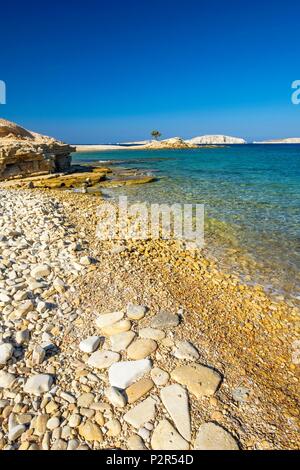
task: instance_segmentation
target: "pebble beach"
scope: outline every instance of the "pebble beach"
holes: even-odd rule
[[[299,365],[295,359],[299,309],[269,297],[260,286],[246,286],[235,276],[221,272],[217,264],[204,258],[200,253],[183,251],[174,241],[152,240],[117,242],[96,239],[97,211],[102,198],[56,190],[5,189],[0,192],[0,450],[36,450],[143,449],[155,450],[222,449],[297,449],[299,445]]]

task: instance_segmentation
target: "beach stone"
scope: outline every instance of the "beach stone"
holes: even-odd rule
[[[56,439],[52,445],[51,448],[51,450],[56,451],[63,451],[67,449],[67,442],[62,439]]]
[[[97,351],[92,354],[88,360],[86,364],[92,367],[99,369],[104,369],[108,368],[114,363],[120,360],[120,356],[118,353],[106,350],[104,351]]]
[[[79,426],[81,422],[81,418],[82,419],[80,415],[75,413],[70,416],[68,423],[71,428],[75,428]]]
[[[79,447],[80,443],[79,440],[75,439],[71,439],[70,441],[69,439],[67,446],[67,450],[75,450]]]
[[[161,420],[155,429],[152,435],[151,442],[151,446],[153,450],[189,450],[189,444],[176,430],[170,423],[168,420]]]
[[[133,403],[146,394],[154,387],[154,383],[151,379],[147,378],[144,378],[129,386],[126,390],[126,394],[128,399],[128,403]]]
[[[0,388],[7,389],[9,389],[15,380],[15,375],[14,375],[3,370],[1,370],[0,373]]]
[[[232,396],[234,400],[238,402],[243,402],[241,403],[248,401],[251,391],[249,388],[243,387],[238,387],[232,391]]]
[[[1,344],[0,345],[0,364],[5,364],[9,361],[13,354],[14,350],[12,344],[8,343],[3,343]]]
[[[172,314],[165,312],[161,312],[154,316],[151,322],[151,327],[161,329],[159,328],[166,329],[164,328],[175,327],[179,325],[180,319],[178,315],[176,314]]]
[[[94,401],[95,398],[93,394],[91,393],[83,393],[78,397],[77,404],[78,407],[88,408]]]
[[[94,420],[99,426],[103,426],[105,423],[104,417],[102,412],[98,411],[97,411],[93,419],[94,419]]]
[[[131,344],[134,339],[136,335],[133,331],[128,331],[110,336],[111,351],[120,352],[124,350]]]
[[[176,342],[176,347],[173,352],[174,356],[179,359],[185,360],[196,361],[199,359],[199,354],[196,348],[188,341],[179,341],[181,342]]]
[[[165,338],[165,333],[164,331],[148,327],[147,328],[143,328],[139,330],[139,336],[142,338],[156,340],[154,341],[159,341]]]
[[[153,398],[149,397],[143,401],[139,404],[129,410],[124,416],[124,420],[130,424],[134,427],[138,429],[145,423],[154,419],[155,415],[155,410],[156,402]]]
[[[26,300],[28,301],[25,301],[20,304],[19,305],[16,311],[16,315],[18,319],[19,318],[23,317],[27,314],[33,310],[34,306],[33,302],[30,300]]]
[[[145,374],[151,370],[152,363],[148,358],[143,360],[133,361],[123,361],[112,365],[109,370],[109,379],[110,385],[121,389],[125,389],[131,385],[134,381],[140,378]]]
[[[35,279],[36,280],[47,277],[51,274],[51,270],[49,266],[45,264],[46,265],[39,264],[41,265],[36,265],[31,271],[30,273],[31,277]]]
[[[130,303],[129,303],[127,307],[127,317],[130,319],[135,320],[139,320],[143,318],[145,316],[147,309],[145,306],[141,305],[137,305]]]
[[[105,395],[109,401],[114,407],[121,408],[125,407],[127,403],[127,401],[126,397],[122,394],[118,388],[114,387],[108,387],[105,391]]]
[[[196,436],[194,447],[195,450],[239,450],[239,446],[237,442],[233,436],[220,426],[213,423],[206,423],[201,425]]]
[[[97,336],[91,336],[81,341],[79,345],[79,349],[83,352],[88,353],[93,353],[98,347],[100,343],[101,339],[101,337]]]
[[[116,419],[112,419],[108,421],[107,421],[105,425],[107,429],[107,436],[111,437],[115,437],[119,435],[120,434],[122,429],[121,426],[120,421]]]
[[[47,414],[41,414],[36,417],[35,425],[34,426],[35,432],[41,435],[43,435],[46,431],[47,427],[47,423],[49,419],[49,415]]]
[[[115,335],[119,333],[125,332],[130,330],[131,328],[131,322],[128,320],[122,320],[109,326],[107,326],[101,329],[102,333],[106,336],[110,336]]]
[[[151,371],[151,377],[156,386],[163,386],[167,384],[170,378],[170,377],[169,373],[159,368],[153,368]]]
[[[122,312],[112,312],[114,313],[103,314],[97,317],[96,322],[96,326],[101,329],[105,327],[109,326],[119,321],[124,317],[124,313]]]
[[[17,331],[15,335],[15,339],[17,344],[20,345],[25,344],[23,343],[28,343],[30,339],[30,331],[27,329],[22,329],[24,330]]]
[[[20,437],[25,431],[26,430],[26,426],[22,424],[20,424],[15,426],[9,431],[8,435],[8,439],[11,441],[14,441]]]
[[[130,436],[127,441],[127,446],[129,450],[145,450],[147,449],[141,437],[136,434],[135,434],[131,436]]]
[[[66,290],[66,286],[64,282],[61,279],[57,278],[53,281],[53,287],[59,294],[63,294]]]
[[[222,379],[221,375],[217,372],[210,368],[199,364],[194,363],[190,365],[177,367],[172,371],[171,375],[172,379],[181,384],[186,386],[190,392],[194,394],[198,398],[205,396],[210,396],[214,395],[220,384]]]
[[[161,390],[160,395],[163,404],[167,410],[171,417],[177,429],[181,435],[185,440],[190,441],[191,439],[191,423],[189,407],[188,399],[188,395],[185,389],[181,385],[175,384],[164,388]]]
[[[32,353],[32,362],[34,365],[38,365],[42,363],[43,362],[46,355],[46,352],[44,348],[38,345],[34,348],[34,349]]]
[[[132,343],[131,344],[128,348],[127,351],[127,355],[129,359],[140,360],[138,359],[143,359],[152,354],[157,348],[157,344],[154,340],[148,339],[138,339]]]
[[[52,377],[50,375],[44,374],[38,374],[32,376],[28,378],[24,386],[24,392],[30,394],[32,394],[38,396],[42,395],[44,393],[49,391],[52,385],[53,381]]]
[[[56,429],[57,428],[60,426],[60,421],[58,417],[53,417],[49,419],[47,423],[47,429],[52,430]]]
[[[0,293],[0,302],[5,303],[3,304],[7,304],[11,302],[12,300],[12,298],[8,295],[4,293]]]
[[[80,436],[87,441],[93,441],[102,442],[103,440],[103,435],[100,427],[96,424],[89,420],[87,420],[84,424],[80,425],[78,429]]]
[[[150,437],[151,433],[150,430],[149,430],[144,427],[143,427],[138,430],[138,434],[144,441],[148,441]]]
[[[89,266],[92,262],[92,259],[88,256],[82,256],[79,261],[80,263],[81,264],[85,266]]]

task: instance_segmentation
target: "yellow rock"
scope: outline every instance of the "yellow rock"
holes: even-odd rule
[[[79,428],[79,435],[87,441],[93,441],[102,442],[103,440],[103,435],[101,430],[99,426],[91,421],[89,420],[82,424]]]
[[[102,412],[98,411],[97,411],[94,417],[95,422],[100,426],[103,426],[105,422]]]
[[[208,367],[195,363],[185,366],[179,366],[174,369],[171,374],[172,379],[183,385],[185,385],[191,393],[192,393],[198,398],[205,396],[212,396],[216,391],[222,379],[220,374],[212,369]]]
[[[146,358],[148,356],[152,354],[157,348],[157,344],[154,340],[150,339],[139,339],[130,344],[127,350],[127,355],[129,359],[137,360]]]
[[[111,336],[122,332],[129,331],[131,328],[131,322],[128,320],[122,320],[120,321],[115,323],[111,325],[101,328],[101,332],[102,332],[104,336]]]
[[[151,379],[147,378],[144,378],[133,384],[126,389],[126,393],[128,398],[128,403],[133,403],[143,396],[147,394],[153,387],[154,383]]]
[[[45,408],[47,413],[52,414],[54,414],[58,409],[58,404],[56,402],[52,401],[50,401],[46,406]]]

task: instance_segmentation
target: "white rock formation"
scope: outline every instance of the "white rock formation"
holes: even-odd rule
[[[76,150],[75,148],[49,137],[33,132],[27,130],[9,121],[0,118],[0,179],[7,179],[17,177],[65,171],[70,169],[71,161],[70,153]]]
[[[222,135],[202,135],[204,136],[200,136],[184,141],[190,144],[205,145],[209,145],[228,144],[245,144],[247,143],[244,139],[240,138]]]

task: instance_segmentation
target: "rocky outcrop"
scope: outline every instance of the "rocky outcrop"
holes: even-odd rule
[[[196,137],[186,141],[187,142],[191,144],[204,145],[209,145],[228,144],[246,144],[247,142],[243,139],[229,136],[221,135],[204,135],[202,136]]]
[[[13,123],[0,118],[0,180],[43,174],[68,171],[71,165],[71,152],[75,151],[75,148],[53,138],[29,131]]]
[[[190,143],[178,137],[173,137],[175,138],[172,138],[160,141],[152,141],[148,144],[143,147],[145,149],[180,149],[190,148],[194,148],[198,147],[196,146],[192,143]]]

